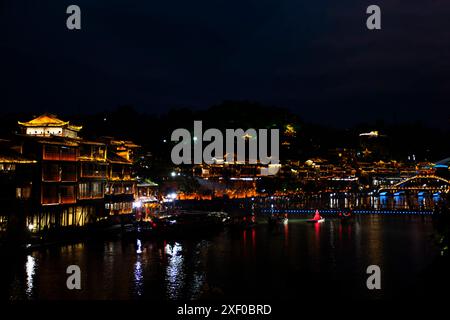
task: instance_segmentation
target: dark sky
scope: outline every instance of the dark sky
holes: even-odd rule
[[[387,121],[424,121],[435,126],[444,127],[449,125],[450,106],[450,3],[445,0],[358,0],[250,0],[164,0],[157,1],[101,0],[0,0],[0,75],[1,79],[0,105],[4,112],[22,111],[68,113],[82,113],[108,110],[120,105],[133,105],[141,111],[161,113],[173,106],[206,107],[224,100],[251,100],[293,109],[306,120],[345,126],[368,120],[383,119]],[[71,4],[80,5],[82,12],[82,31],[69,31],[66,27],[66,7]],[[382,31],[366,30],[366,7],[376,3],[382,8]]]

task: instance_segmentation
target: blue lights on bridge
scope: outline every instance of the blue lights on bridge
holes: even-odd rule
[[[434,211],[430,210],[419,210],[416,211],[412,210],[353,210],[352,213],[357,214],[375,214],[398,215],[432,215]],[[315,211],[315,209],[262,209],[260,213],[271,214],[285,213],[290,214],[313,214]],[[332,209],[325,209],[323,210],[319,210],[321,214],[338,214],[342,210]]]

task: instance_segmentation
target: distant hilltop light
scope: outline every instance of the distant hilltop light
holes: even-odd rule
[[[373,137],[377,137],[379,136],[379,132],[377,131],[371,131],[367,133],[362,133],[358,136],[366,136]]]

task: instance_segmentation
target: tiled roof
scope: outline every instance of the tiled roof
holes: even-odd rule
[[[68,126],[69,129],[73,130],[78,131],[82,129],[82,126],[78,126],[70,125],[69,121],[63,121],[57,118],[57,116],[52,114],[44,114],[42,115],[37,117],[27,122],[20,122],[19,120],[18,124],[27,127],[53,127]]]

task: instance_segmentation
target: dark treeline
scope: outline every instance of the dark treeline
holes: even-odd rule
[[[330,149],[341,148],[359,149],[359,133],[376,130],[386,137],[384,141],[388,156],[392,159],[404,160],[413,153],[417,161],[437,161],[450,155],[450,131],[427,127],[420,122],[414,123],[407,123],[389,124],[382,121],[376,121],[347,128],[336,128],[306,122],[298,115],[287,109],[262,105],[254,102],[242,101],[226,101],[218,105],[213,106],[205,110],[194,110],[187,108],[180,108],[172,109],[161,115],[141,113],[131,106],[122,106],[110,111],[92,114],[59,114],[55,112],[60,118],[69,120],[75,124],[83,125],[81,136],[94,139],[100,136],[110,136],[132,140],[141,145],[144,151],[150,153],[154,161],[159,160],[163,162],[170,157],[170,150],[173,145],[170,141],[171,132],[177,128],[185,128],[192,131],[194,120],[203,120],[203,130],[210,128],[217,128],[223,130],[227,128],[241,128],[245,130],[249,128],[279,128],[282,133],[282,139],[290,141],[289,149],[282,149],[281,159],[292,159],[305,160],[311,157],[326,156]],[[26,121],[39,114],[11,113],[0,116],[0,138],[6,139],[19,130],[17,120]],[[295,130],[295,136],[286,137],[283,133],[287,125],[291,125]]]

